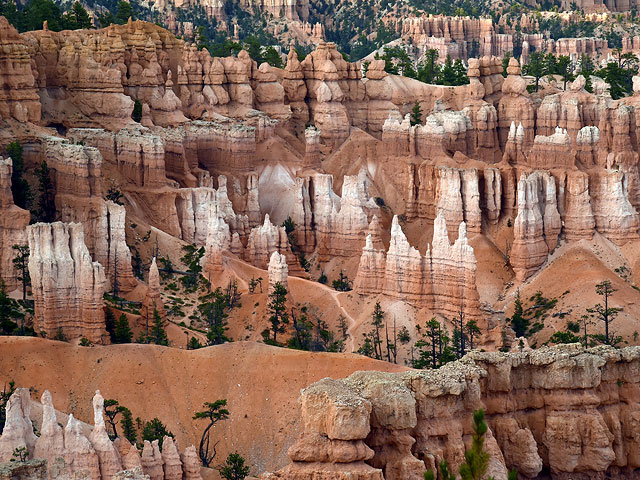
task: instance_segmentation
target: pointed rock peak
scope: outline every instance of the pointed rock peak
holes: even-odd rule
[[[434,249],[436,245],[445,245],[450,246],[448,235],[446,220],[442,209],[440,209],[434,223],[433,241]]]
[[[366,237],[365,245],[364,249],[367,250],[372,250],[373,248],[372,236],[369,232]]]
[[[103,415],[104,405],[104,399],[99,390],[97,389],[92,401],[94,413],[94,427],[105,427],[104,419]]]
[[[268,227],[272,225],[271,224],[269,214],[265,214],[264,222],[263,225],[264,227]]]
[[[515,139],[516,131],[516,126],[514,121],[512,121],[510,127],[508,136],[508,140],[513,140]]]
[[[458,240],[462,240],[467,241],[467,232],[466,221],[465,223],[464,221],[460,223],[459,228],[458,236]]]

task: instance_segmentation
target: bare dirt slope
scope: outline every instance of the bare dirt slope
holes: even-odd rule
[[[324,377],[342,378],[358,370],[402,371],[405,367],[369,359],[358,355],[311,353],[278,348],[251,342],[239,342],[192,351],[138,344],[84,347],[43,339],[20,337],[0,337],[0,385],[13,378],[19,386],[29,387],[34,398],[38,398],[46,388],[50,390],[58,410],[72,413],[83,421],[90,421],[91,399],[96,389],[100,389],[105,398],[114,398],[132,410],[133,416],[145,419],[160,418],[178,438],[181,447],[199,441],[198,433],[203,425],[191,419],[204,402],[226,398],[231,415],[229,419],[216,427],[215,438],[220,439],[218,459],[224,459],[228,453],[237,451],[247,458],[252,474],[281,467],[287,463],[286,451],[300,432],[298,398],[300,389]]]

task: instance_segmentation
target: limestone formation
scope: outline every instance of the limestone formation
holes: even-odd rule
[[[30,253],[28,265],[34,299],[34,329],[39,332],[43,332],[52,337],[59,333],[69,339],[84,337],[94,343],[102,343],[106,339],[103,299],[106,281],[103,267],[98,262],[93,262],[85,245],[82,225],[73,223],[69,224],[58,222],[51,224],[39,223],[29,226],[27,230]]]
[[[165,436],[163,440],[162,458],[164,465],[164,480],[182,480],[183,472],[182,464],[178,450],[174,442],[172,437]]]
[[[16,449],[22,448],[26,448],[29,458],[33,458],[32,456],[36,444],[37,438],[33,432],[33,426],[29,416],[30,412],[30,396],[29,389],[25,388],[17,388],[6,404],[6,418],[2,436],[0,436],[0,462],[7,462],[11,460]]]
[[[107,432],[103,416],[104,404],[104,399],[98,390],[96,392],[93,400],[94,422],[94,426],[89,439],[98,457],[100,469],[100,475],[102,480],[111,480],[114,475],[122,469],[122,463],[119,453],[111,441]]]
[[[269,282],[268,293],[270,293],[274,290],[276,283],[280,283],[284,287],[288,289],[288,283],[287,279],[288,273],[288,268],[285,256],[280,254],[278,251],[274,251],[271,255],[268,267],[268,272]]]
[[[472,248],[468,245],[465,222],[460,224],[458,238],[452,246],[449,240],[445,217],[441,212],[435,220],[433,240],[424,257],[415,247],[410,245],[398,222],[398,218],[394,217],[391,229],[390,245],[385,257],[384,252],[375,249],[370,235],[368,235],[362,253],[354,287],[357,293],[372,295],[383,293],[388,296],[398,298],[414,305],[427,307],[444,315],[458,315],[461,308],[469,317],[479,317],[478,295],[476,287],[476,260]]]
[[[149,270],[147,282],[147,292],[143,304],[145,308],[145,312],[154,312],[154,310],[158,312],[161,318],[164,318],[165,312],[163,301],[161,295],[162,289],[160,283],[160,277],[155,256],[153,258]]]
[[[151,480],[164,480],[163,460],[158,445],[158,439],[151,442],[145,440],[143,449],[141,462],[144,473],[149,476]]]
[[[30,216],[29,212],[15,205],[11,189],[12,161],[10,157],[4,158],[0,156],[0,276],[9,290],[16,288],[19,284],[18,274],[12,261],[15,255],[12,245],[23,245],[27,244],[26,228],[30,220]]]
[[[547,254],[556,247],[558,236],[562,227],[561,220],[557,207],[556,188],[555,178],[547,172],[536,171],[528,176],[522,175],[518,183],[518,212],[514,224],[514,240],[510,257],[510,262],[519,280],[524,280],[536,271],[538,267],[546,261]]]
[[[622,400],[609,401],[612,390],[623,396],[625,382],[635,383],[633,372],[640,360],[638,347],[628,347],[620,351],[609,347],[599,347],[585,351],[577,344],[505,354],[473,351],[462,360],[434,370],[413,371],[404,373],[358,372],[343,380],[323,379],[303,390],[300,397],[303,433],[288,452],[291,462],[284,470],[263,477],[269,479],[287,478],[306,479],[322,477],[380,479],[422,478],[422,472],[447,459],[451,471],[458,471],[472,431],[472,411],[483,407],[489,428],[485,440],[485,448],[490,453],[489,469],[496,478],[506,478],[507,469],[514,469],[527,478],[536,478],[544,468],[549,469],[554,477],[596,477],[635,469],[637,443],[629,438],[635,427],[636,405]],[[584,405],[584,394],[589,396],[589,408]]]
[[[7,402],[6,423],[0,441],[0,462],[10,462],[16,448],[26,447],[30,458],[45,459],[46,463],[38,480],[64,478],[84,478],[92,480],[123,479],[143,480],[153,478],[160,480],[175,480],[180,479],[201,480],[199,459],[194,446],[189,446],[181,455],[172,437],[164,437],[162,454],[156,440],[151,443],[146,441],[142,457],[135,446],[131,445],[125,437],[119,436],[112,443],[107,433],[103,415],[104,399],[98,390],[93,399],[94,426],[88,439],[83,432],[88,426],[79,422],[71,413],[64,430],[57,422],[51,395],[47,389],[42,396],[42,420],[40,424],[40,437],[36,436],[30,418],[31,401],[28,388],[17,388]]]

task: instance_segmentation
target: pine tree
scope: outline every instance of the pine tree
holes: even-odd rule
[[[16,311],[14,305],[14,300],[9,297],[6,291],[6,286],[4,280],[0,279],[0,334],[9,335],[17,328],[17,324],[13,320]]]
[[[202,319],[208,323],[209,329],[207,333],[207,337],[209,345],[217,345],[231,341],[226,335],[227,327],[227,316],[226,309],[228,305],[228,300],[226,296],[219,287],[212,292],[199,298],[200,303],[197,307]]]
[[[39,181],[39,190],[40,194],[39,203],[39,216],[42,221],[47,223],[54,222],[56,213],[55,202],[55,192],[51,178],[51,173],[46,160],[43,160],[40,166],[36,171]]]
[[[13,196],[15,205],[21,208],[28,210],[31,204],[32,198],[30,187],[27,181],[23,177],[24,169],[23,152],[23,148],[19,142],[15,141],[8,144],[6,151],[9,157],[11,157],[13,166],[12,167],[11,189]]]
[[[532,52],[529,58],[529,62],[523,66],[522,70],[524,74],[532,76],[535,78],[535,91],[537,92],[539,88],[539,82],[540,78],[544,76],[547,72],[547,64],[545,60],[544,54],[540,52]]]
[[[245,466],[245,459],[241,455],[237,453],[230,453],[227,458],[224,465],[221,465],[218,469],[221,477],[227,480],[244,480],[249,474],[250,470],[249,466]]]
[[[514,303],[514,312],[512,316],[509,321],[515,333],[516,337],[522,337],[526,336],[527,331],[529,324],[529,320],[524,317],[524,313],[520,296],[519,288],[516,294],[516,297]]]
[[[600,320],[604,322],[605,330],[604,340],[607,345],[615,344],[614,339],[614,335],[610,335],[610,324],[623,309],[609,306],[609,298],[617,289],[614,288],[609,280],[606,280],[596,285],[596,293],[603,297],[603,304],[597,304],[593,308],[589,308],[586,310]]]
[[[374,328],[373,336],[373,345],[376,359],[382,359],[382,352],[380,334],[380,329],[382,328],[384,319],[385,313],[381,308],[380,303],[376,302],[372,316],[372,324]]]
[[[117,3],[115,19],[115,23],[123,25],[127,23],[129,18],[133,16],[131,4],[127,1],[121,0]]]
[[[120,317],[115,326],[114,343],[131,343],[132,339],[132,332],[129,325],[126,315],[123,313]]]
[[[204,467],[209,467],[216,455],[216,446],[218,442],[215,442],[211,449],[211,428],[221,421],[228,419],[229,411],[225,408],[227,403],[226,399],[221,399],[214,402],[205,402],[204,405],[205,410],[194,413],[193,420],[206,419],[208,423],[202,434],[199,446],[199,456]]]
[[[120,422],[123,432],[124,437],[132,444],[135,444],[137,440],[137,434],[132,417],[132,413],[127,407],[121,406],[120,410],[122,414],[122,418]]]
[[[271,324],[271,332],[273,336],[270,342],[277,346],[277,337],[278,333],[285,334],[287,325],[289,322],[288,314],[286,310],[286,305],[287,289],[278,281],[274,286],[273,290],[269,295],[268,311],[270,315],[269,320]],[[266,330],[266,335],[265,340],[269,339],[269,330]],[[263,332],[264,337],[265,332]]]
[[[459,473],[462,480],[481,480],[484,476],[487,469],[490,456],[483,448],[484,444],[484,436],[488,428],[484,420],[484,411],[481,408],[473,413],[473,418],[474,424],[473,428],[474,432],[472,442],[472,447],[464,453],[465,461],[460,467]]]
[[[76,28],[81,29],[88,29],[92,27],[92,24],[90,16],[79,1],[76,1],[72,6],[72,12],[75,20]]]
[[[410,119],[410,123],[412,126],[415,125],[420,125],[422,122],[422,110],[420,105],[418,101],[416,101],[412,109]]]
[[[161,345],[168,346],[168,339],[167,334],[164,328],[164,323],[161,318],[156,308],[154,308],[153,316],[154,320],[153,324],[149,338],[150,343],[153,343],[157,345]]]
[[[22,281],[23,300],[26,300],[26,296],[27,286],[31,284],[30,277],[28,269],[29,249],[28,245],[23,245],[13,244],[12,249],[16,252],[16,256],[12,260],[13,265],[19,273],[18,280]]]

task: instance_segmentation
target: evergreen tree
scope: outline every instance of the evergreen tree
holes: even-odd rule
[[[142,430],[142,440],[145,441],[153,442],[154,440],[158,440],[160,449],[162,448],[164,437],[167,436],[173,438],[175,438],[174,434],[168,430],[166,426],[156,417],[150,421],[144,422]]]
[[[133,445],[137,442],[137,434],[132,417],[132,412],[127,408],[121,405],[120,410],[122,415],[122,419],[120,421],[124,437]]]
[[[217,345],[231,341],[225,334],[227,330],[227,316],[226,309],[228,305],[227,297],[219,287],[212,292],[199,298],[200,303],[197,307],[202,319],[208,323],[209,329],[207,333],[207,337],[209,345]]]
[[[614,335],[610,334],[610,324],[617,316],[622,309],[617,307],[609,307],[609,298],[617,289],[613,287],[609,280],[606,280],[596,285],[596,293],[603,298],[603,304],[597,304],[592,308],[588,308],[587,311],[603,322],[605,327],[604,343],[611,345],[617,343],[613,341],[614,339]]]
[[[0,279],[0,334],[8,335],[14,332],[18,326],[13,320],[17,313],[14,300],[10,298],[6,291],[6,286],[4,280]]]
[[[142,103],[137,99],[135,99],[134,103],[134,107],[132,112],[131,117],[135,122],[140,123],[140,122],[142,118]],[[119,2],[122,3],[124,2]]]
[[[547,64],[546,65],[544,54],[539,52],[532,52],[529,58],[529,62],[523,66],[522,70],[525,75],[533,76],[535,79],[535,86],[534,88],[537,93],[539,87],[539,82],[540,78],[544,76],[547,72],[546,68]]]
[[[208,423],[202,434],[199,446],[199,456],[204,467],[209,467],[216,454],[216,446],[218,442],[215,442],[211,447],[211,428],[221,421],[228,419],[229,411],[225,408],[227,403],[226,399],[221,399],[214,402],[205,402],[204,405],[205,410],[194,413],[193,420],[206,419]]]
[[[271,330],[268,329],[263,332],[263,337],[266,342],[278,345],[277,338],[278,333],[285,334],[289,319],[286,307],[287,289],[278,281],[274,286],[273,290],[269,295],[268,311],[270,315],[269,320],[271,324]],[[269,341],[269,333],[273,334],[273,338]]]
[[[382,352],[380,334],[380,330],[384,324],[384,320],[385,312],[382,310],[379,302],[375,303],[374,310],[372,313],[372,324],[374,329],[372,337],[375,356],[378,359],[382,359]]]
[[[273,46],[268,46],[264,51],[263,57],[265,62],[274,67],[279,68],[283,68],[283,64],[281,56]]]
[[[23,148],[20,143],[15,141],[8,144],[6,151],[9,157],[11,157],[13,166],[12,169],[11,188],[15,204],[19,207],[28,210],[31,204],[32,197],[29,184],[23,177],[24,169],[23,152]]]
[[[249,467],[245,465],[245,459],[241,455],[237,453],[230,453],[227,458],[224,465],[222,465],[217,468],[221,477],[227,480],[244,480],[249,475],[250,469]]]
[[[514,305],[514,312],[512,316],[509,321],[515,333],[516,337],[522,337],[526,336],[529,324],[529,320],[525,318],[521,300],[520,295],[519,288],[516,294]]]
[[[415,125],[421,125],[422,121],[422,110],[420,105],[418,101],[416,101],[412,109],[410,119],[410,123],[412,126]]]
[[[91,19],[89,15],[86,10],[78,0],[72,6],[72,10],[75,20],[76,24],[76,28],[81,29],[88,29],[92,27]]]
[[[131,343],[132,339],[132,333],[126,316],[123,312],[116,324],[115,329],[115,337],[114,342],[119,344],[124,343]]]
[[[573,81],[575,77],[572,72],[572,64],[571,60],[569,56],[560,55],[557,60],[555,73],[561,76],[563,81],[563,89],[566,90],[568,80],[569,81]]]
[[[425,83],[431,84],[434,83],[438,73],[438,67],[437,63],[438,55],[438,51],[435,49],[429,49],[426,53],[424,62],[418,66],[417,75],[417,79]]]
[[[465,452],[465,461],[460,467],[459,473],[462,480],[481,480],[484,476],[487,469],[490,456],[483,448],[484,444],[484,437],[488,428],[484,420],[484,411],[481,408],[473,413],[473,418],[474,424],[473,428],[474,432],[473,436],[471,449]]]
[[[437,77],[438,83],[442,85],[449,86],[457,85],[458,78],[458,74],[454,68],[454,65],[450,55],[448,54],[442,67]]]
[[[161,318],[156,308],[154,308],[153,316],[154,320],[152,328],[149,337],[149,342],[157,345],[161,345],[168,346],[168,338],[166,332],[164,328],[164,323]]]
[[[471,320],[466,323],[465,329],[469,338],[469,346],[470,350],[473,350],[474,346],[473,340],[475,335],[479,335],[481,332],[475,320]]]
[[[23,300],[26,300],[26,296],[27,286],[31,284],[28,266],[29,254],[30,254],[28,245],[22,245],[14,244],[12,247],[16,254],[12,261],[15,268],[18,272],[18,280],[20,280],[22,284],[23,296]]]
[[[115,23],[123,25],[127,23],[129,18],[133,18],[133,14],[131,5],[128,1],[124,0],[120,0],[117,4],[115,18]]]
[[[111,426],[111,433],[109,436],[112,440],[118,437],[117,429],[116,424],[116,418],[121,412],[120,406],[118,401],[114,399],[104,399],[104,414],[106,418],[106,423]]]
[[[40,166],[36,171],[39,181],[39,190],[40,194],[39,203],[39,216],[42,221],[47,223],[54,222],[56,213],[55,202],[55,192],[51,178],[51,173],[46,160],[43,160]]]
[[[509,64],[511,56],[512,58],[512,53],[508,51],[507,51],[504,56],[502,60],[502,70],[503,68],[502,75],[505,79],[508,76],[507,71]]]
[[[115,23],[115,19],[113,15],[110,11],[106,11],[105,13],[99,15],[98,18],[98,22],[101,28],[105,28],[109,26],[114,23]]]

